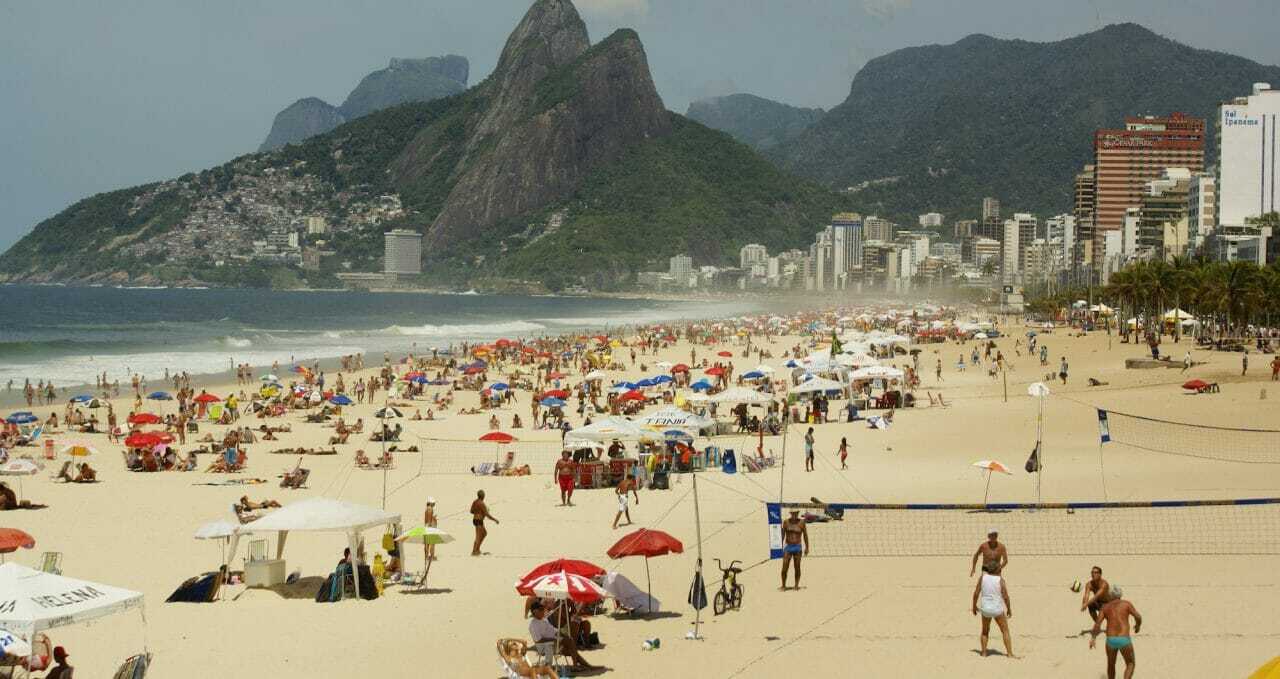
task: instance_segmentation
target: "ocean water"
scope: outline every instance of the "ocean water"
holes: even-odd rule
[[[90,384],[105,371],[109,380],[127,384],[132,373],[142,375],[155,385],[168,371],[207,374],[229,370],[234,364],[281,365],[364,352],[367,366],[381,361],[382,352],[426,351],[459,342],[521,336],[527,337],[684,318],[726,317],[755,311],[753,304],[534,296],[344,292],[305,292],[209,289],[139,289],[0,285],[5,312],[0,315],[0,389],[12,380],[16,390],[26,379],[52,381],[58,386]]]

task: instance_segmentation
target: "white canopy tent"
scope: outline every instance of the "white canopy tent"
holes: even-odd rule
[[[143,595],[138,592],[35,570],[15,563],[0,564],[0,628],[24,635],[30,640],[38,632],[56,627],[80,623],[136,608],[143,609]]]
[[[872,379],[902,379],[905,373],[900,369],[887,366],[868,366],[854,371],[849,374],[850,381]]]
[[[639,424],[648,427],[655,427],[665,429],[677,428],[699,430],[715,423],[709,419],[674,407],[666,407],[645,416],[639,420]]]
[[[638,440],[651,434],[636,423],[621,417],[607,417],[596,421],[589,425],[572,430],[566,434],[566,438],[584,439],[593,441],[618,440]]]
[[[718,403],[733,403],[764,404],[770,402],[770,397],[757,391],[743,387],[733,387],[711,397],[711,400]]]
[[[836,381],[820,377],[814,377],[790,389],[790,393],[811,393],[824,392],[836,390],[843,390],[845,385]]]
[[[314,532],[334,532],[346,534],[353,559],[358,552],[359,535],[366,530],[381,526],[391,526],[400,522],[402,515],[383,510],[334,499],[319,497],[292,503],[263,517],[237,528],[231,539],[229,554],[235,555],[240,535],[277,532],[277,559],[281,559],[288,534],[295,531]],[[354,576],[357,598],[359,595],[359,574],[355,571]]]

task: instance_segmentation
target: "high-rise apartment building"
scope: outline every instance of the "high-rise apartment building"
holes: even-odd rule
[[[422,272],[421,260],[423,235],[419,232],[402,229],[395,229],[384,234],[384,273],[391,274],[418,275]]]
[[[768,261],[768,255],[767,248],[763,245],[753,243],[743,246],[740,250],[740,267],[749,271],[754,265],[763,264]]]
[[[832,217],[831,224],[834,264],[837,278],[842,279],[837,287],[844,288],[847,274],[861,270],[865,237],[864,223],[861,215],[854,213],[838,213]]]
[[[1074,198],[1073,213],[1076,229],[1076,244],[1070,260],[1072,268],[1077,270],[1091,269],[1093,262],[1095,221],[1096,185],[1095,179],[1096,167],[1092,164],[1087,164],[1076,176],[1074,184]]]
[[[863,220],[865,241],[878,241],[887,242],[893,240],[896,225],[889,221],[875,216],[868,216]]]
[[[1216,173],[1218,200],[1216,224],[1226,226],[1244,226],[1248,218],[1280,210],[1280,189],[1277,185],[1277,172],[1280,168],[1277,158],[1280,147],[1277,127],[1280,123],[1280,91],[1272,90],[1267,83],[1255,83],[1250,96],[1237,98],[1220,106],[1217,123],[1218,165]]]
[[[1167,117],[1142,116],[1126,118],[1124,129],[1099,129],[1094,134],[1096,197],[1094,215],[1095,240],[1097,231],[1118,229],[1123,227],[1126,209],[1138,205],[1148,182],[1159,178],[1165,168],[1182,167],[1198,173],[1204,170],[1204,120],[1174,113]]]
[[[1140,258],[1170,260],[1186,253],[1188,245],[1188,197],[1191,174],[1186,168],[1167,168],[1159,179],[1150,181],[1139,205],[1136,240],[1136,253]]]
[[[999,241],[1003,239],[1003,222],[1000,217],[1000,203],[998,199],[991,197],[984,197],[982,205],[982,217],[977,235]]]
[[[1188,237],[1191,252],[1198,252],[1203,249],[1205,241],[1216,227],[1217,199],[1216,178],[1206,173],[1192,174],[1188,190]]]

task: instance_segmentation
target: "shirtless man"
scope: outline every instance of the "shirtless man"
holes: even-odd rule
[[[787,590],[786,582],[789,566],[794,560],[794,588],[798,590],[801,576],[801,555],[808,555],[810,548],[806,522],[799,517],[799,510],[792,509],[790,518],[783,522],[782,529],[784,546],[783,551],[781,576],[782,590]]]
[[[1102,607],[1101,612],[1092,629],[1089,645],[1090,650],[1094,648],[1104,620],[1106,621],[1106,637],[1107,673],[1108,679],[1115,679],[1116,674],[1115,669],[1117,653],[1122,655],[1125,661],[1124,679],[1129,679],[1133,676],[1136,663],[1134,649],[1130,635],[1129,617],[1134,618],[1133,634],[1139,633],[1142,625],[1142,617],[1130,602],[1121,598],[1116,598]]]
[[[627,525],[631,525],[632,521],[629,514],[628,499],[628,493],[631,492],[633,480],[629,475],[624,475],[622,480],[618,485],[615,490],[618,500],[618,510],[613,521],[612,529],[617,529],[620,518],[625,514],[627,521]]]
[[[996,570],[993,574],[1000,575],[1008,562],[1006,546],[998,541],[998,531],[993,528],[989,531],[987,541],[980,544],[972,559],[970,577],[975,573],[980,556],[985,567],[990,562],[996,564]]]
[[[438,523],[436,512],[436,502],[434,498],[429,496],[426,500],[424,512],[424,525],[432,528],[437,527]],[[424,557],[427,562],[435,559],[435,545],[424,543]]]
[[[500,523],[496,518],[491,515],[484,501],[485,493],[482,489],[477,492],[477,499],[473,501],[470,507],[470,511],[475,529],[475,539],[471,556],[477,556],[481,554],[481,545],[487,535],[487,531],[484,524],[485,519],[490,519],[496,524]]]
[[[1102,578],[1102,569],[1095,565],[1091,571],[1091,578],[1084,588],[1081,611],[1087,610],[1092,620],[1097,622],[1101,610],[1108,602],[1120,597],[1112,589],[1109,582]]]
[[[561,506],[572,506],[571,500],[574,488],[577,465],[571,458],[571,451],[566,450],[561,453],[563,457],[556,463],[554,471],[560,491]]]

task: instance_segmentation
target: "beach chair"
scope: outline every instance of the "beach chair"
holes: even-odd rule
[[[127,659],[113,675],[114,679],[144,679],[152,659],[152,654],[148,653],[135,655]]]
[[[525,656],[531,650],[527,642],[521,639],[499,639],[496,644],[501,666],[507,679],[536,679],[540,677],[551,679],[556,679],[558,676],[554,669],[548,666],[536,665],[530,665]]]
[[[485,476],[492,475],[496,464],[492,462],[483,462],[472,467],[472,473],[476,475]]]
[[[41,559],[41,565],[40,570],[45,573],[49,573],[57,575],[62,575],[61,565],[62,557],[62,552],[43,552]]]

